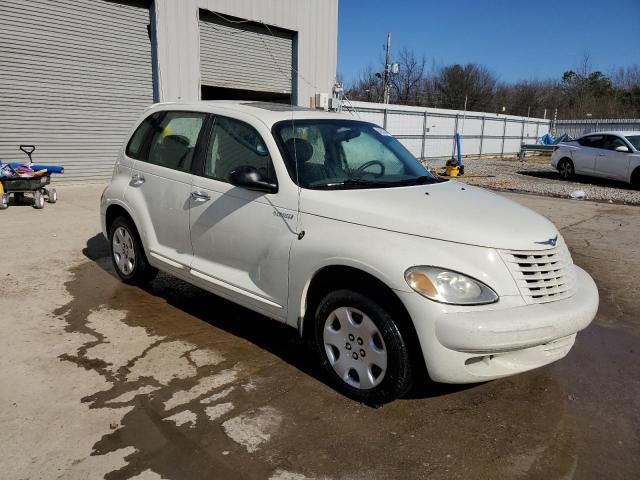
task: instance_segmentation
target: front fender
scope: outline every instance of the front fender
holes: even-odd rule
[[[404,274],[409,267],[420,265],[431,265],[450,269],[469,275],[482,281],[492,287],[500,297],[509,297],[511,305],[522,298],[507,267],[494,249],[432,239],[374,228],[311,215],[303,214],[301,219],[305,233],[304,237],[292,245],[290,265],[290,281],[287,324],[296,326],[305,313],[307,292],[314,277],[319,271],[328,266],[346,266],[358,269],[376,278],[393,290],[407,292],[413,292],[405,281]],[[497,303],[491,308],[500,308]]]

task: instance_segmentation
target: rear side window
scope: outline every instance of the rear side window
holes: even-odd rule
[[[145,149],[150,136],[154,131],[154,125],[157,125],[162,114],[160,113],[154,113],[143,121],[133,134],[126,148],[126,155],[137,160],[146,160],[146,154]]]
[[[602,135],[592,135],[581,138],[578,141],[582,146],[594,148],[603,148],[604,136]]]
[[[163,116],[160,122],[151,122],[153,132],[149,144],[148,154],[146,161],[153,164],[177,170],[190,171],[192,164],[196,145],[206,117],[206,113],[193,112],[169,111]]]

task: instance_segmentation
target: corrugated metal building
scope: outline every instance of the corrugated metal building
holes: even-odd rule
[[[244,98],[292,102],[305,106],[316,92],[330,92],[335,80],[337,53],[337,0],[1,0],[0,5],[0,158],[3,162],[27,160],[17,147],[21,144],[36,144],[35,161],[65,165],[65,179],[82,181],[107,178],[126,134],[145,107],[156,101]]]

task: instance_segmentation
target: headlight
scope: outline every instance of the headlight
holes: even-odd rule
[[[409,286],[418,293],[431,300],[443,303],[459,305],[473,305],[494,303],[499,299],[498,295],[488,286],[479,281],[460,273],[436,267],[422,266],[408,269],[405,273],[405,278]]]

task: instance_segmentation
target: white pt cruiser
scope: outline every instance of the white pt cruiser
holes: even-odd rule
[[[298,329],[335,387],[355,400],[376,404],[391,401],[407,391],[425,365],[431,380],[448,383],[481,382],[536,368],[564,357],[574,344],[576,333],[593,321],[598,305],[598,291],[589,274],[574,265],[564,240],[549,220],[505,198],[465,184],[435,179],[391,134],[373,124],[342,115],[258,102],[204,102],[189,104],[157,104],[148,110],[135,127],[117,159],[112,180],[101,199],[102,228],[110,243],[115,270],[125,282],[138,283],[151,280],[158,269]]]

